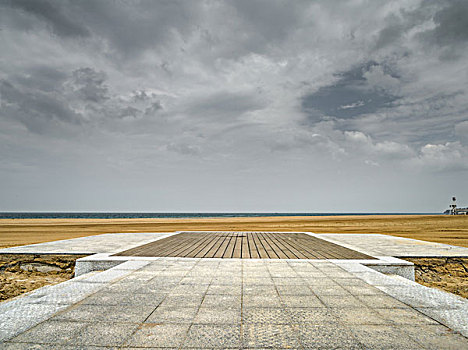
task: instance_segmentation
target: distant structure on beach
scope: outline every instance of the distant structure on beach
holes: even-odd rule
[[[444,214],[453,215],[468,215],[468,207],[462,208],[457,208],[456,199],[456,197],[452,197],[452,201],[450,205],[449,204],[449,209],[444,212]]]

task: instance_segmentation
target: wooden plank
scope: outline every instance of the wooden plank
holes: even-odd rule
[[[218,242],[219,241],[224,239],[224,237],[220,235],[217,235],[213,234],[213,240],[206,244],[204,248],[195,255],[196,258],[202,258],[204,257],[208,254],[213,253],[213,250],[216,245]]]
[[[248,233],[247,232],[248,244],[250,253],[250,257],[256,259],[260,257],[259,254],[255,241],[253,237],[256,234]]]
[[[232,256],[232,258],[241,258],[242,240],[242,238],[240,234],[237,234],[236,236],[235,245]]]
[[[217,238],[215,235],[206,235],[206,237],[203,242],[204,243],[199,245],[189,253],[184,255],[184,257],[195,258],[200,251],[201,251],[214,240]]]
[[[278,259],[279,257],[271,246],[268,241],[263,234],[264,233],[258,233],[258,234],[260,241],[265,249],[269,258],[272,259]]]
[[[235,248],[236,240],[236,236],[232,235],[231,234],[231,238],[229,244],[226,249],[225,254],[224,252],[223,258],[232,258],[234,249]]]
[[[289,258],[282,249],[280,249],[279,245],[278,247],[275,241],[271,238],[271,234],[267,233],[264,234],[266,240],[267,240],[270,245],[280,260],[281,259],[287,259]]]
[[[286,239],[284,238],[285,234],[280,235],[272,233],[271,234],[270,232],[269,237],[282,252],[286,255],[288,259],[298,259],[297,255],[292,251],[289,248],[285,243]]]
[[[230,235],[226,235],[221,245],[215,253],[213,257],[216,258],[221,258],[223,257],[230,242],[232,238]]]
[[[114,255],[121,256],[167,256],[213,258],[238,258],[295,259],[374,259],[369,256],[345,247],[314,237],[301,233],[278,233],[256,232],[182,232],[182,233],[165,238],[124,251]]]
[[[218,235],[218,239],[215,244],[211,247],[210,251],[205,254],[204,257],[205,258],[213,258],[216,253],[227,237],[227,235]]]
[[[244,234],[242,237],[242,241],[241,258],[248,259],[250,259],[251,258],[251,254],[248,242],[248,234]]]

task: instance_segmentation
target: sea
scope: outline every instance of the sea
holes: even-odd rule
[[[0,219],[120,219],[143,218],[171,218],[175,219],[182,218],[225,218],[248,217],[263,217],[267,216],[271,217],[302,216],[342,216],[365,215],[443,215],[440,213],[398,213],[394,212],[390,213],[301,213],[296,212],[292,213],[275,213],[271,212],[245,213],[229,213],[225,212],[211,213],[206,212],[200,213],[193,212],[189,213],[173,212],[175,213],[163,212],[0,212]]]

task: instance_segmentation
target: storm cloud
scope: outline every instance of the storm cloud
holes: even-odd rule
[[[468,176],[468,7],[466,1],[403,0],[399,1],[311,1],[259,0],[143,1],[0,0],[0,156],[1,210],[264,211],[415,211],[441,212],[452,195],[468,200],[468,189],[458,186]]]

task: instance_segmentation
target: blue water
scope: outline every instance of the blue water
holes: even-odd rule
[[[134,218],[220,218],[241,217],[288,216],[335,216],[358,215],[437,215],[442,213],[149,213],[145,212],[141,213],[131,212],[0,212],[0,219],[111,219]]]

